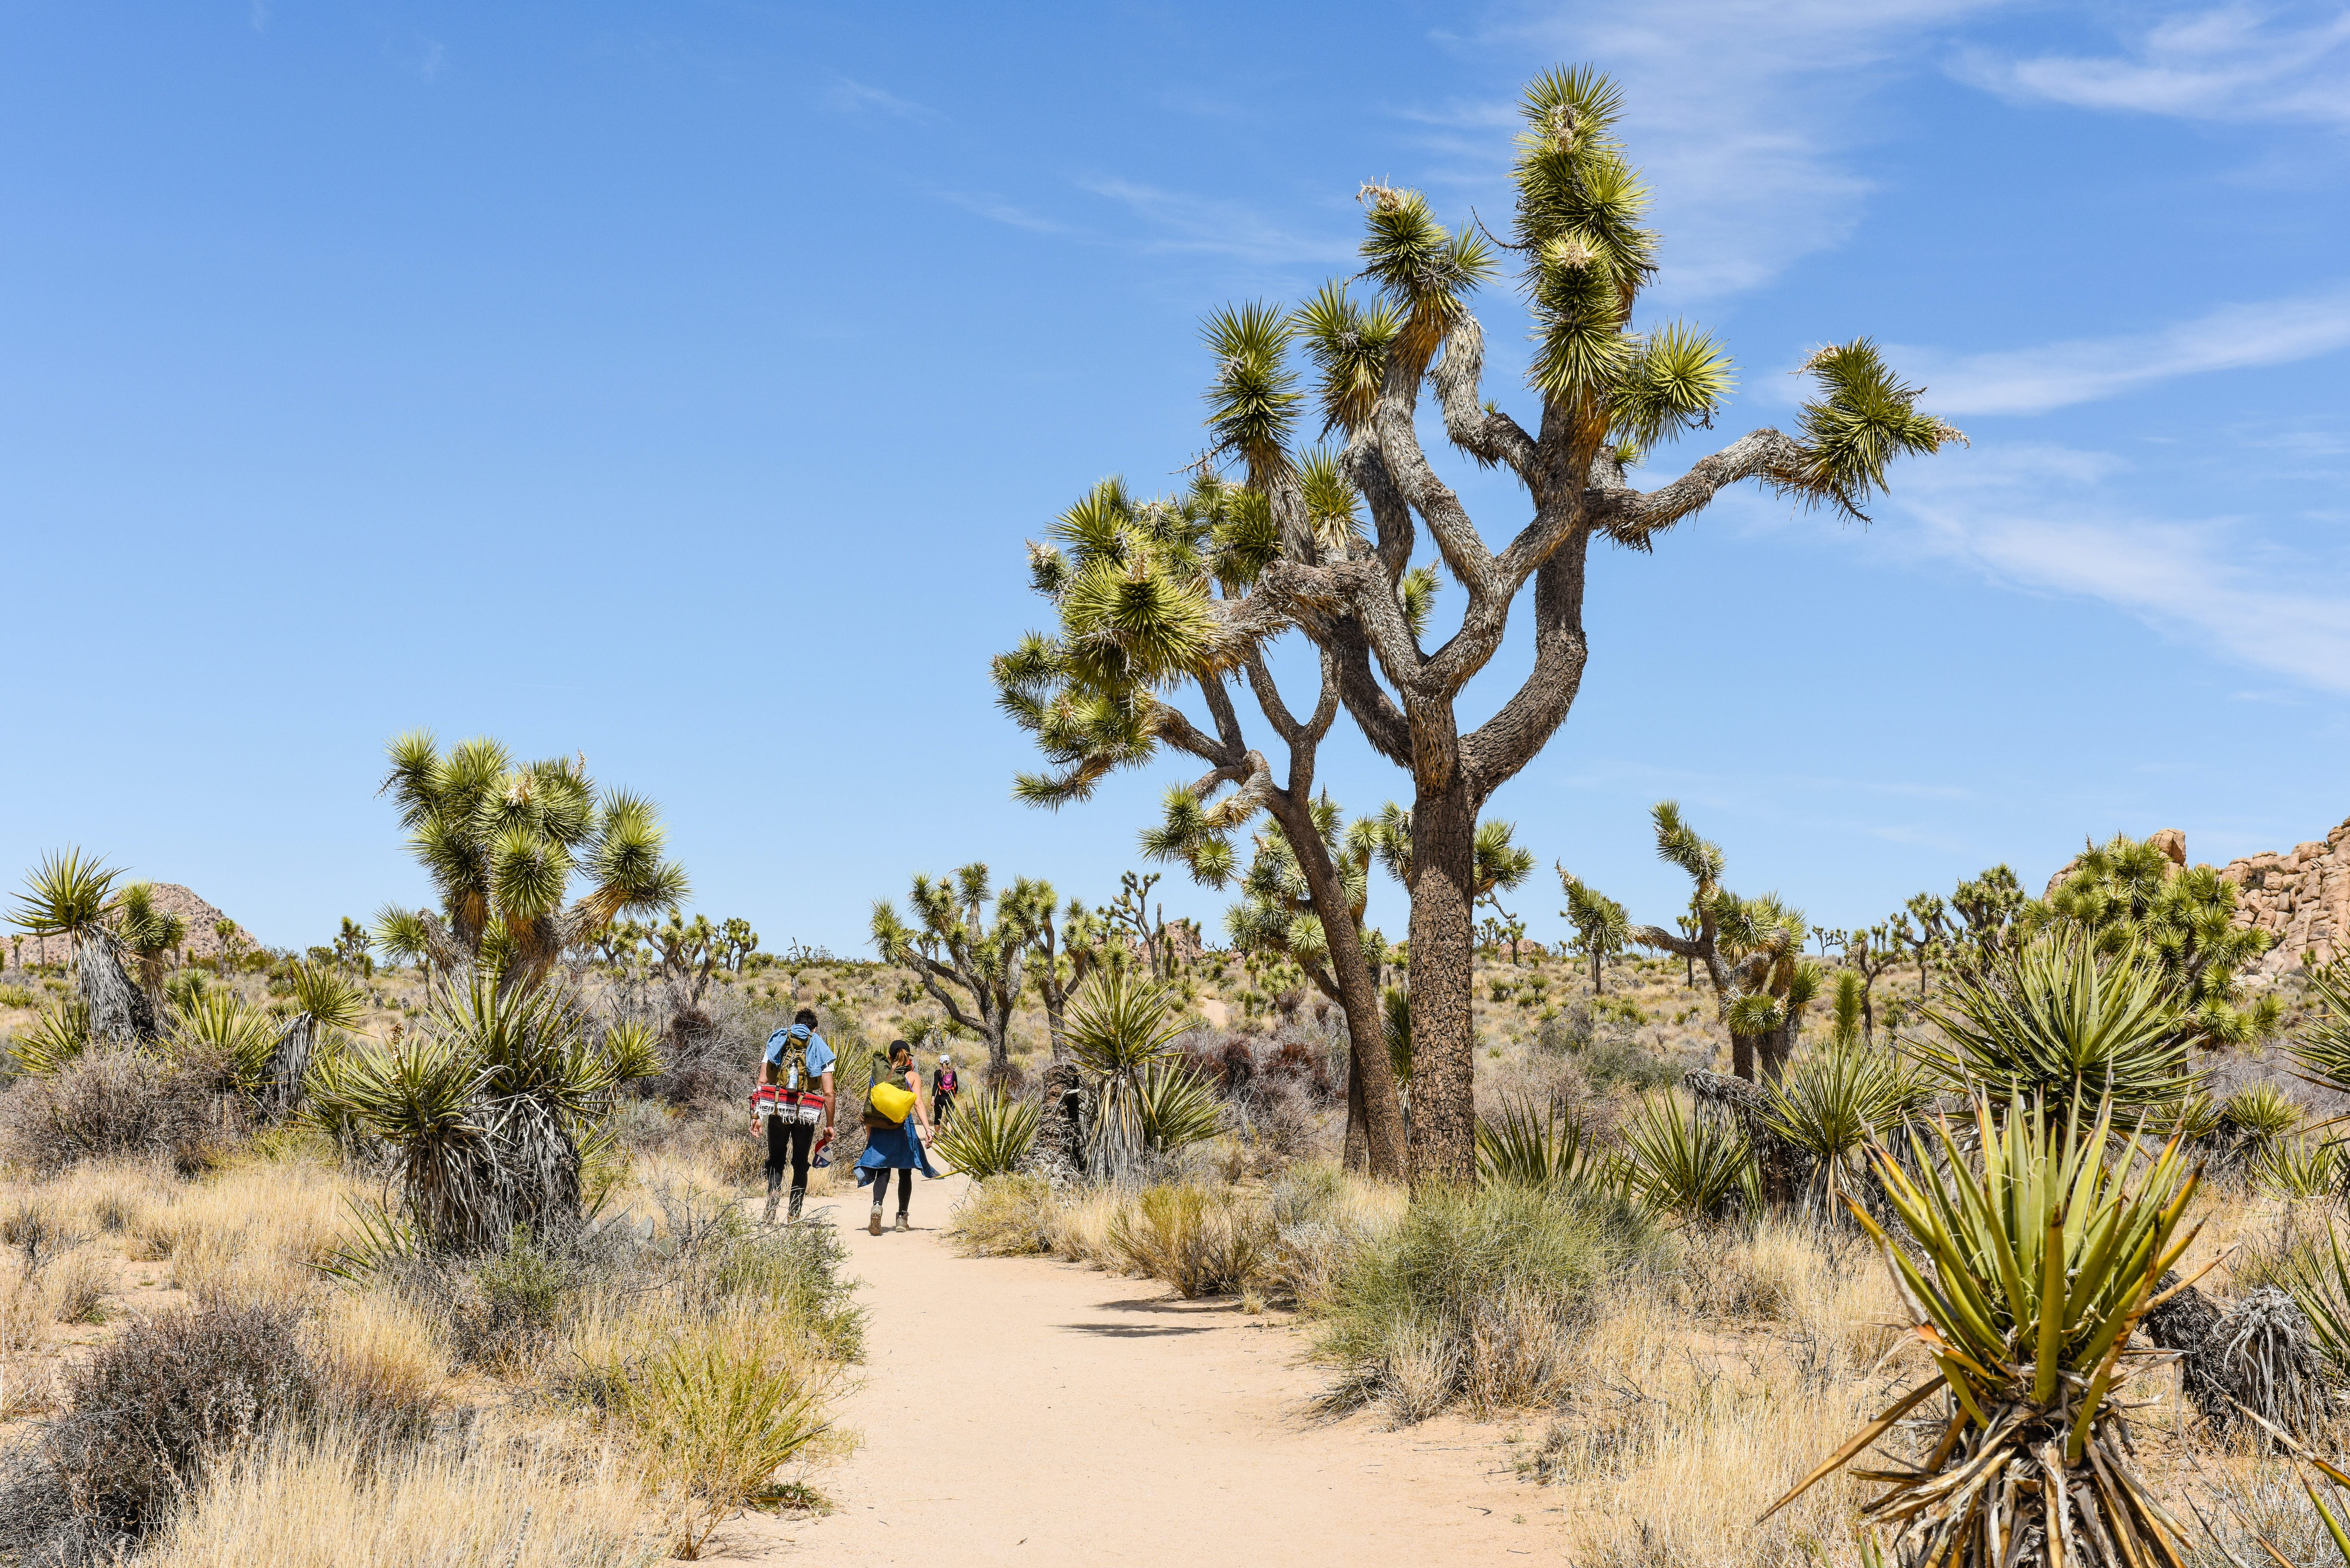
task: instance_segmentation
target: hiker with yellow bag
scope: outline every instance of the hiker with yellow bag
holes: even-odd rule
[[[862,1120],[868,1134],[867,1146],[856,1167],[858,1186],[872,1185],[873,1200],[868,1226],[868,1234],[881,1235],[883,1206],[890,1170],[899,1171],[896,1231],[910,1230],[908,1214],[915,1169],[920,1169],[927,1178],[937,1179],[941,1175],[929,1163],[925,1144],[931,1129],[918,1091],[919,1081],[912,1049],[906,1041],[892,1041],[886,1055],[875,1053]]]

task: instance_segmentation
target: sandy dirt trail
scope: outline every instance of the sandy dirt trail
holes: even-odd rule
[[[868,1366],[841,1416],[864,1439],[856,1456],[812,1477],[839,1505],[828,1517],[779,1521],[754,1514],[731,1530],[729,1556],[866,1568],[885,1565],[1182,1563],[1388,1564],[1491,1558],[1557,1561],[1561,1518],[1544,1491],[1515,1480],[1503,1428],[1440,1421],[1397,1434],[1368,1418],[1315,1423],[1305,1409],[1321,1375],[1298,1364],[1304,1338],[1271,1316],[1250,1316],[1227,1304],[1183,1303],[1159,1285],[1039,1259],[960,1259],[939,1234],[965,1179],[952,1177],[917,1188],[912,1233],[867,1236],[863,1196],[810,1201],[840,1226],[868,1316]]]

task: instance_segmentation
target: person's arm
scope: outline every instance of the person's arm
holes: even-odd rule
[[[835,1076],[833,1071],[828,1068],[817,1077],[819,1089],[825,1097],[825,1118],[823,1129],[827,1135],[833,1130],[837,1103],[834,1092]]]

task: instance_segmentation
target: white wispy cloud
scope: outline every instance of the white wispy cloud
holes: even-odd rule
[[[1624,134],[1655,189],[1665,264],[1654,294],[1662,301],[1722,295],[1763,285],[1802,256],[1839,244],[1853,228],[1870,186],[1851,163],[1877,94],[1925,61],[1952,24],[1998,7],[1998,0],[1662,0],[1640,6],[1542,4],[1513,6],[1472,42],[1510,50],[1513,70],[1559,60],[1599,60],[1627,89]],[[1439,146],[1495,157],[1490,127],[1513,119],[1507,104],[1470,103],[1430,112],[1430,119],[1488,133]]]
[[[939,191],[933,193],[940,199],[993,222],[1041,234],[1065,234],[1073,232],[1070,225],[1043,215],[993,193]]]
[[[1979,48],[1961,53],[1954,74],[2013,99],[2053,101],[2084,108],[2211,119],[2280,119],[2350,125],[2350,11],[2335,4],[2280,8],[2230,5],[2168,16],[2137,31],[2116,55],[2004,57]]]
[[[1889,349],[1897,364],[1930,389],[1929,405],[1938,412],[1951,414],[2030,414],[2118,395],[2150,384],[2196,373],[2290,363],[2350,347],[2350,286],[2293,298],[2222,306],[2199,317],[2148,334],[2066,340],[2030,348],[1954,357],[1911,346]]]
[[[840,113],[877,112],[920,122],[934,122],[945,119],[939,111],[876,87],[837,75],[822,94],[824,105]]]
[[[1987,449],[1908,472],[1888,514],[1910,524],[1915,547],[2012,587],[2095,598],[2246,664],[2326,691],[2350,692],[2350,562],[2282,544],[2238,518],[2185,521],[2146,516],[2116,504],[2102,479],[2122,465],[2109,456],[2040,447]]]
[[[1245,204],[1170,192],[1116,178],[1079,181],[1080,189],[1121,203],[1156,233],[1143,244],[1147,249],[1224,254],[1259,265],[1326,264],[1347,261],[1356,254],[1353,234],[1336,230],[1325,234],[1304,233],[1273,221]]]

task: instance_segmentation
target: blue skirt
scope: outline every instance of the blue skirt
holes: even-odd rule
[[[931,1167],[923,1143],[915,1137],[910,1122],[868,1132],[868,1144],[857,1165],[857,1180],[859,1188],[871,1184],[877,1172],[899,1168],[920,1169],[927,1178],[940,1179],[941,1174]]]

